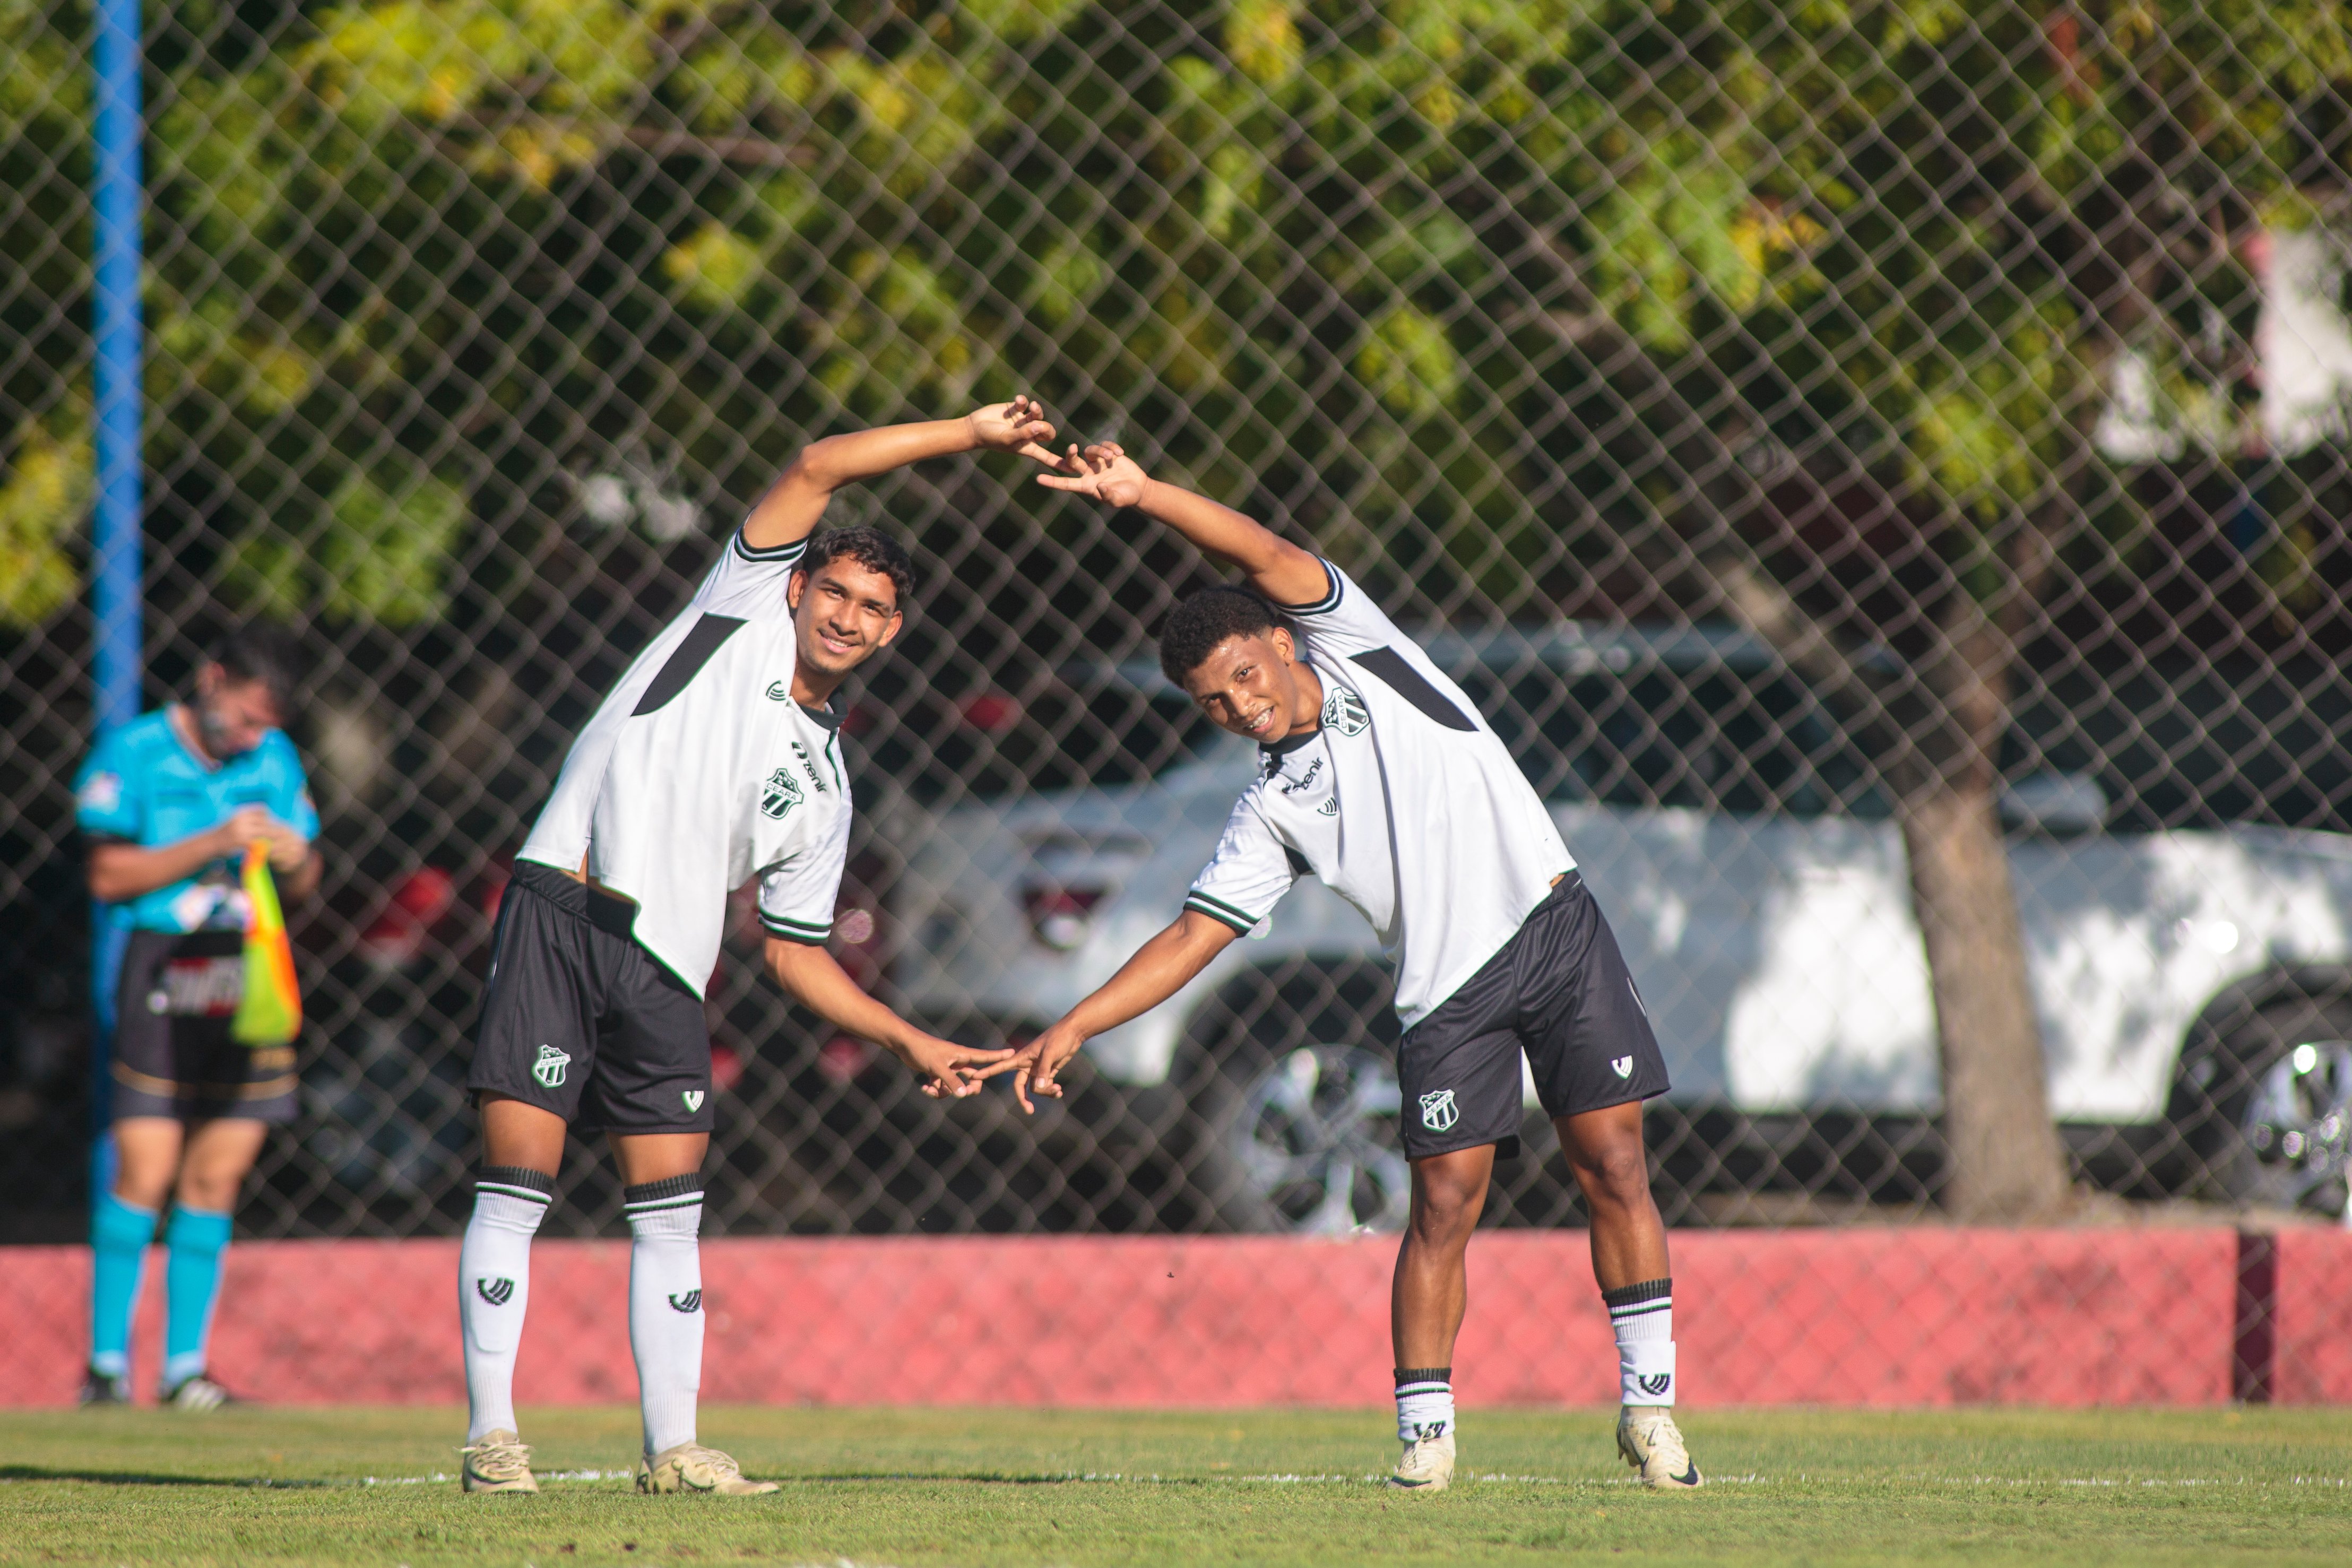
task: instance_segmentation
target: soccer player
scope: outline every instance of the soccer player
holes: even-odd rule
[[[78,779],[78,821],[88,846],[88,888],[128,936],[117,985],[111,1069],[116,1179],[93,1203],[92,1354],[81,1401],[92,1406],[129,1401],[128,1339],[144,1259],[168,1197],[165,1341],[160,1397],[178,1409],[210,1410],[231,1398],[207,1373],[207,1350],[237,1195],[271,1127],[295,1119],[298,1082],[293,1045],[248,1049],[229,1032],[242,992],[246,907],[236,864],[250,843],[265,842],[278,889],[288,901],[308,898],[319,884],[322,862],[310,844],[319,827],[303,769],[281,726],[290,713],[298,654],[283,632],[259,623],[226,637],[197,673],[194,699],[155,710],[111,733],[94,748]]]
[[[504,894],[469,1082],[480,1103],[484,1154],[458,1280],[471,1417],[461,1484],[467,1491],[536,1491],[512,1406],[512,1375],[529,1296],[529,1243],[551,1203],[568,1125],[605,1130],[625,1180],[625,1209],[634,1235],[627,1312],[644,1414],[638,1490],[751,1494],[776,1489],[744,1478],[731,1457],[697,1443],[696,1412],[704,1332],[698,1239],[712,1106],[703,990],[718,959],[729,892],[757,875],[768,968],[790,994],[846,1032],[882,1043],[919,1073],[934,1097],[969,1095],[1011,1052],[969,1050],[914,1029],[861,990],[826,950],[850,830],[851,800],[831,698],[845,678],[898,635],[914,579],[905,549],[881,532],[859,526],[809,538],[836,488],[922,459],[976,450],[1045,452],[1054,431],[1025,396],[953,420],[887,427],[825,439],[809,445],[754,507],[690,602],[631,664],[575,742]]]
[[[1412,1169],[1412,1206],[1392,1284],[1392,1331],[1401,1457],[1391,1484],[1425,1492],[1448,1486],[1456,1457],[1451,1359],[1466,1303],[1465,1257],[1500,1145],[1516,1150],[1522,1110],[1522,1053],[1589,1206],[1593,1264],[1618,1339],[1622,1398],[1617,1445],[1649,1487],[1686,1490],[1702,1484],[1674,1421],[1675,1366],[1666,1234],[1648,1187],[1641,1102],[1669,1088],[1664,1061],[1617,945],[1538,795],[1463,692],[1338,569],[1228,507],[1149,477],[1116,444],[1071,450],[1040,484],[1139,511],[1246,574],[1251,588],[1211,587],[1177,605],[1160,636],[1161,667],[1216,725],[1260,745],[1260,766],[1174,923],[1145,944],[1112,978],[1024,1049],[1021,1093],[1060,1094],[1054,1075],[1089,1037],[1134,1019],[1175,994],[1227,945],[1265,920],[1297,877],[1310,871],[1367,916],[1395,964],[1404,1147]]]

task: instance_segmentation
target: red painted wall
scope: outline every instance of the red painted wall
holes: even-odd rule
[[[1390,1393],[1387,1302],[1392,1239],[962,1238],[719,1240],[705,1243],[709,1400],[822,1404],[1278,1405],[1380,1406]],[[1924,1228],[1772,1233],[1678,1233],[1674,1240],[1683,1398],[1702,1405],[2215,1404],[2230,1397],[2236,1293],[2236,1237],[2227,1229],[2011,1231]],[[232,1388],[271,1402],[459,1402],[454,1241],[241,1243],[231,1249],[214,1367]],[[1615,1399],[1615,1360],[1581,1232],[1490,1232],[1473,1244],[1471,1312],[1455,1361],[1457,1388],[1471,1404],[1595,1404]],[[527,1404],[630,1401],[635,1395],[625,1330],[626,1242],[545,1242],[537,1247],[517,1396]],[[87,1256],[79,1248],[0,1249],[0,1405],[55,1405],[73,1397],[86,1345]],[[2281,1255],[2277,1397],[2297,1401],[2352,1399],[2352,1236],[2290,1232]],[[134,1343],[138,1382],[150,1384],[157,1363],[159,1251]]]

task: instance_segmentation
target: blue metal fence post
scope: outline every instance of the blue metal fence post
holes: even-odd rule
[[[94,415],[96,498],[92,527],[93,729],[99,737],[135,717],[140,708],[142,668],[142,127],[139,0],[98,0],[92,50],[95,80],[92,146]],[[93,908],[92,1113],[97,1131],[92,1176],[101,1185],[111,1181],[109,1061],[116,983],[125,938],[104,906]]]

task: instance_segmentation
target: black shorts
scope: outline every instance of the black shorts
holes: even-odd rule
[[[1523,1114],[1522,1051],[1530,1065],[1542,1109],[1553,1118],[1664,1094],[1669,1086],[1665,1066],[1644,1009],[1610,928],[1580,876],[1571,871],[1476,974],[1403,1036],[1399,1051],[1404,1151],[1413,1160],[1493,1143],[1515,1151]]]
[[[503,897],[467,1087],[476,1092],[492,1092],[551,1111],[580,1129],[625,1133],[709,1132],[712,1128],[711,1054],[703,1002],[631,938],[634,906],[545,866],[520,861]]]
[[[249,1049],[231,1037],[230,1025],[243,991],[243,936],[235,930],[189,933],[131,932],[119,983],[111,1067],[111,1115],[115,1118],[162,1116],[190,1122],[227,1118],[284,1124],[297,1116],[299,1082],[293,1045]]]

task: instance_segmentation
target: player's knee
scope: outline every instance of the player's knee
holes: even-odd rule
[[[1620,1207],[1635,1207],[1648,1200],[1649,1189],[1646,1153],[1639,1137],[1614,1140],[1600,1149],[1585,1151],[1574,1167],[1590,1203]]]

